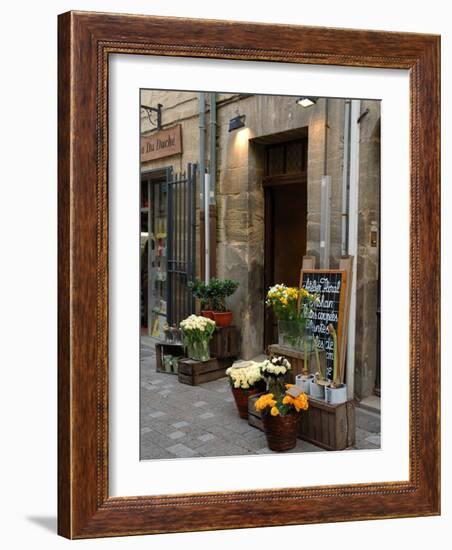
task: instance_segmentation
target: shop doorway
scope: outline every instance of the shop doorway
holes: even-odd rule
[[[195,212],[196,190],[196,165],[189,163],[185,172],[176,174],[171,167],[143,172],[141,179],[141,324],[149,336],[163,339],[165,326],[178,326],[181,320],[194,312],[194,299],[188,288],[188,281],[193,280],[195,273],[196,243],[196,221]]]
[[[284,283],[290,286],[298,286],[302,259],[306,253],[307,231],[307,138],[303,138],[285,142],[267,145],[265,149],[265,165],[263,183],[265,198],[265,252],[264,265],[265,293],[271,285],[278,283]],[[264,324],[264,347],[277,342],[277,322],[271,311],[266,309]]]
[[[143,331],[148,334],[157,336],[161,326],[166,319],[166,274],[167,270],[166,261],[167,207],[167,183],[171,173],[171,167],[147,171],[141,174],[141,231],[140,242],[141,246],[140,257],[140,296],[141,326]]]

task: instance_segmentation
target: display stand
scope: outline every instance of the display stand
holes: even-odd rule
[[[211,358],[206,361],[197,361],[187,358],[179,359],[178,376],[179,382],[194,386],[221,378],[225,376],[226,367],[219,363],[216,358]]]
[[[301,414],[301,418],[299,426],[299,438],[302,439],[327,450],[342,450],[355,444],[355,429],[356,425],[355,414],[355,406],[353,401],[348,401],[338,405],[332,405],[325,402],[309,397],[309,408]]]

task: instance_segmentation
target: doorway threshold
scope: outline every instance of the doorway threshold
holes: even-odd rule
[[[372,395],[365,398],[358,402],[358,406],[371,412],[373,412],[380,413],[381,407],[381,401],[380,397],[375,395]]]
[[[261,354],[255,356],[251,359],[249,360],[256,362],[258,362],[259,363],[264,361],[269,358],[268,357],[265,353],[261,353]]]

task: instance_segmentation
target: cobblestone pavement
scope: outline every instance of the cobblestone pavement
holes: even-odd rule
[[[154,343],[151,338],[141,337],[141,430],[140,459],[157,459],[226,456],[271,453],[266,444],[265,434],[259,430],[248,425],[247,421],[239,419],[227,378],[224,378],[198,386],[191,386],[179,383],[176,375],[156,372]],[[357,408],[356,413],[357,426],[356,443],[351,449],[375,449],[380,447],[380,415]],[[291,452],[304,452],[323,451],[319,447],[298,439],[296,447]]]

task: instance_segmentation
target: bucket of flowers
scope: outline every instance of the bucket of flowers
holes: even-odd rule
[[[287,358],[283,356],[271,355],[268,359],[263,362],[260,367],[262,376],[266,384],[266,390],[275,394],[279,394],[283,392],[285,387],[286,376],[291,370],[291,365]]]
[[[271,393],[267,393],[258,398],[255,404],[256,410],[261,413],[268,446],[272,451],[283,452],[293,449],[297,444],[298,426],[301,412],[308,409],[308,400],[307,396],[301,389],[294,385],[290,384],[285,384],[285,390],[278,394]]]
[[[226,375],[228,376],[232,392],[240,418],[244,419],[248,419],[248,400],[249,396],[259,393],[263,390],[263,379],[261,371],[261,363],[253,361],[238,361],[226,370]]]
[[[289,287],[284,284],[277,284],[270,288],[267,294],[266,305],[272,309],[278,321],[278,344],[284,346],[303,351],[312,351],[312,339],[309,333],[309,325],[308,320],[315,304],[318,300],[318,296],[309,292],[303,288]]]
[[[332,338],[333,342],[333,377],[328,386],[325,387],[325,400],[330,404],[336,405],[347,402],[347,389],[346,384],[342,383],[343,375],[338,363],[338,351],[337,334],[334,326],[330,323],[327,327],[328,331]]]
[[[319,351],[319,342],[318,337],[314,337],[314,348],[317,366],[317,370],[314,376],[310,382],[310,394],[313,398],[323,400],[325,397],[325,391],[330,382],[326,375],[326,360],[325,356],[322,356],[322,361],[320,360]]]
[[[189,317],[180,322],[183,343],[186,348],[187,356],[191,359],[198,361],[206,361],[210,358],[209,343],[215,330],[215,322],[212,320],[202,316],[190,315]]]

